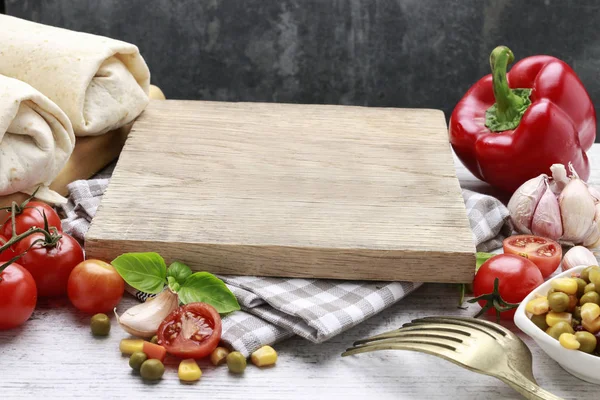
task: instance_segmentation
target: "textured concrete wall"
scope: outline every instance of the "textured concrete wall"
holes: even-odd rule
[[[546,53],[562,58],[573,66],[588,88],[596,104],[600,104],[600,30],[596,29],[600,12],[600,1],[550,0],[182,0],[6,0],[6,13],[40,22],[113,37],[137,44],[150,66],[154,83],[162,87],[169,98],[352,104],[356,105],[441,108],[448,114],[471,84],[488,71],[488,54],[498,43],[512,47],[517,59],[533,54]]]

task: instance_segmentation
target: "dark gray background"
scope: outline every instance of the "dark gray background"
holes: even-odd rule
[[[595,104],[600,104],[600,83],[597,77],[600,70],[600,1],[552,0],[193,0],[5,0],[6,13],[52,25],[109,36],[137,44],[151,69],[153,83],[161,87],[169,98],[218,100],[345,104],[375,106],[440,108],[448,115],[469,86],[488,71],[488,54],[496,45],[503,44],[511,47],[517,59],[536,54],[550,54],[563,59],[575,69],[588,89]]]

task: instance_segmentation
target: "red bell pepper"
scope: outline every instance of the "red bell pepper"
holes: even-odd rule
[[[513,192],[524,182],[543,173],[549,174],[551,165],[556,163],[567,164],[572,163],[580,178],[586,181],[589,177],[590,169],[586,152],[593,145],[596,135],[596,113],[589,95],[574,71],[564,62],[551,56],[539,55],[526,58],[517,62],[507,74],[507,67],[514,59],[512,51],[503,45],[492,50],[490,58],[492,73],[479,80],[458,103],[451,116],[449,127],[450,142],[455,152],[464,165],[478,178],[502,190]]]

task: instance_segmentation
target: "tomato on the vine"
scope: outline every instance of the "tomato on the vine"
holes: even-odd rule
[[[3,270],[0,274],[0,330],[12,329],[21,325],[28,320],[35,308],[37,300],[37,291],[34,279],[28,271],[16,263],[12,263]]]
[[[36,283],[39,297],[46,297],[63,296],[67,294],[67,283],[72,270],[80,263],[84,260],[84,253],[80,244],[71,236],[65,233],[60,233],[60,238],[54,243],[43,243],[46,239],[46,235],[40,232],[31,234],[20,241],[15,245],[17,254],[23,254],[17,262],[31,273]],[[40,243],[34,244],[37,240]]]
[[[91,259],[82,262],[73,269],[69,277],[67,287],[68,296],[73,305],[78,309],[84,312],[92,314],[110,312],[117,306],[121,299],[124,292],[125,285],[124,281],[113,266],[103,261]]]
[[[518,255],[529,259],[538,267],[544,278],[549,276],[559,267],[562,257],[562,247],[556,242],[547,238],[531,235],[514,235],[503,240],[503,245],[504,253]]]
[[[178,308],[170,313],[160,325],[157,332],[158,339],[158,343],[166,348],[167,352],[172,355],[185,359],[189,358],[198,359],[208,356],[217,346],[220,340],[222,331],[221,319],[216,309],[210,305],[205,303],[189,303]]]
[[[0,264],[4,262],[8,261],[15,257],[18,253],[15,252],[15,245],[13,245],[8,248],[0,253]],[[0,235],[0,246],[1,246],[8,242],[9,239],[7,238],[2,235]]]
[[[56,227],[58,231],[62,231],[60,218],[57,213],[52,207],[45,203],[37,201],[29,201],[24,207],[20,206],[18,207],[15,219],[16,234],[20,234],[32,227],[44,228],[44,213],[46,217],[49,227]],[[11,212],[5,212],[5,221],[0,229],[0,233],[7,238],[13,237]]]
[[[493,257],[486,261],[479,269],[473,281],[473,293],[477,297],[493,294],[494,290],[494,281],[498,277],[498,293],[494,295],[499,295],[504,302],[516,304],[522,301],[531,291],[544,282],[541,272],[535,264],[526,258],[520,256],[509,254],[501,254]],[[500,313],[501,319],[512,319],[516,310],[512,309]],[[484,299],[479,299],[478,301],[481,307],[485,307],[488,302]],[[497,315],[494,307],[488,308],[488,314],[493,315]]]

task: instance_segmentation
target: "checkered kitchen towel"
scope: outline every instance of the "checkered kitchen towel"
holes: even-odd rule
[[[247,276],[220,276],[236,296],[243,310],[224,317],[222,340],[247,356],[262,345],[274,343],[297,334],[315,343],[322,342],[358,324],[395,303],[419,287],[421,283],[399,282],[374,282],[271,278]],[[464,190],[463,195],[478,251],[488,251],[500,246],[502,238],[512,232],[508,222],[508,211],[499,201],[491,197]],[[112,168],[89,181],[78,181],[69,185],[69,203],[63,207],[64,214],[63,227],[65,231],[82,240],[96,211],[108,183]],[[141,302],[147,299],[148,295],[128,288]]]

